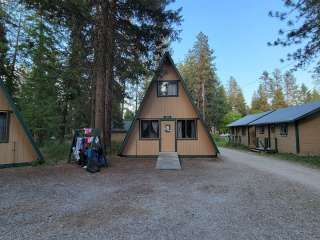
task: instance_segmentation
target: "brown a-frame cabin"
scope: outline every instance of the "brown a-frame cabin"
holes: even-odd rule
[[[202,157],[200,158],[216,157],[219,152],[216,145],[211,136],[206,125],[194,104],[184,82],[169,53],[167,52],[163,56],[152,80],[140,105],[139,109],[123,142],[121,149],[120,155],[130,157],[157,157],[160,152],[177,152],[180,157]]]
[[[36,145],[28,128],[18,110],[10,94],[5,86],[3,81],[0,78],[0,168],[24,165],[29,164],[35,161],[42,161],[43,157],[41,153]]]

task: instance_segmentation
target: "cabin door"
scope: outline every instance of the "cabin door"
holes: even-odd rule
[[[175,149],[175,121],[165,120],[166,121],[161,121],[161,137],[160,142],[161,140],[160,151],[163,152],[173,152],[177,151]]]

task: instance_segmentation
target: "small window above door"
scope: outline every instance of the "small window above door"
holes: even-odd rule
[[[178,96],[178,82],[177,80],[161,81],[163,80],[159,81],[158,82],[158,87],[157,92],[159,97],[174,97]]]

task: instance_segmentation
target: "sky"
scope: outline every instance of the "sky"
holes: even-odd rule
[[[247,104],[250,105],[253,92],[257,89],[259,82],[259,77],[264,70],[271,72],[277,67],[284,72],[292,67],[293,63],[287,62],[281,63],[280,59],[286,57],[287,52],[291,52],[295,48],[271,47],[267,46],[267,42],[275,40],[278,35],[278,31],[285,24],[276,19],[268,16],[269,10],[279,10],[284,9],[282,0],[185,0],[176,0],[176,2],[169,7],[175,9],[182,6],[182,11],[183,21],[180,27],[182,31],[180,41],[173,42],[171,46],[175,63],[181,63],[184,59],[189,49],[191,49],[196,39],[196,35],[201,31],[208,36],[210,47],[215,51],[217,72],[219,79],[226,87],[230,76],[235,77],[243,91]],[[311,89],[314,85],[309,68],[295,72],[298,84],[304,83]]]

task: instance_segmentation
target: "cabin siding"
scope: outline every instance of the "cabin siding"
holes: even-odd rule
[[[145,96],[145,100],[137,120],[134,125],[132,130],[129,134],[125,145],[122,152],[122,155],[127,156],[155,156],[159,154],[161,143],[161,135],[157,140],[140,139],[139,135],[140,127],[139,129],[140,119],[164,119],[169,117],[171,120],[180,119],[197,119],[197,139],[193,140],[185,140],[175,139],[176,143],[176,149],[179,155],[188,156],[212,156],[217,154],[216,150],[208,136],[204,126],[198,118],[198,116],[180,80],[178,82],[178,96],[168,97],[157,97],[157,79],[152,83],[149,95]],[[168,64],[164,64],[160,75],[159,80],[178,80],[179,76],[174,68]]]
[[[318,113],[299,121],[298,126],[299,131],[300,153],[302,155],[320,155],[320,113]]]
[[[278,152],[283,153],[296,153],[296,138],[295,127],[293,123],[289,123],[288,126],[288,135],[286,136],[282,136],[280,133],[280,124],[275,125],[275,131],[274,135],[276,139],[277,137],[277,142]]]
[[[37,155],[32,146],[30,142],[21,125],[15,115],[10,108],[6,98],[2,89],[0,89],[0,111],[10,111],[9,126],[9,139],[8,143],[0,143],[0,164],[7,164],[22,163],[35,161],[37,159]]]
[[[246,146],[248,146],[248,127],[246,126],[240,126],[238,127],[233,127],[234,129],[234,134],[233,134],[230,132],[231,141],[236,144],[240,144]],[[245,135],[242,134],[242,130],[244,129],[245,133]],[[241,139],[241,142],[238,142],[240,141],[235,139]]]

